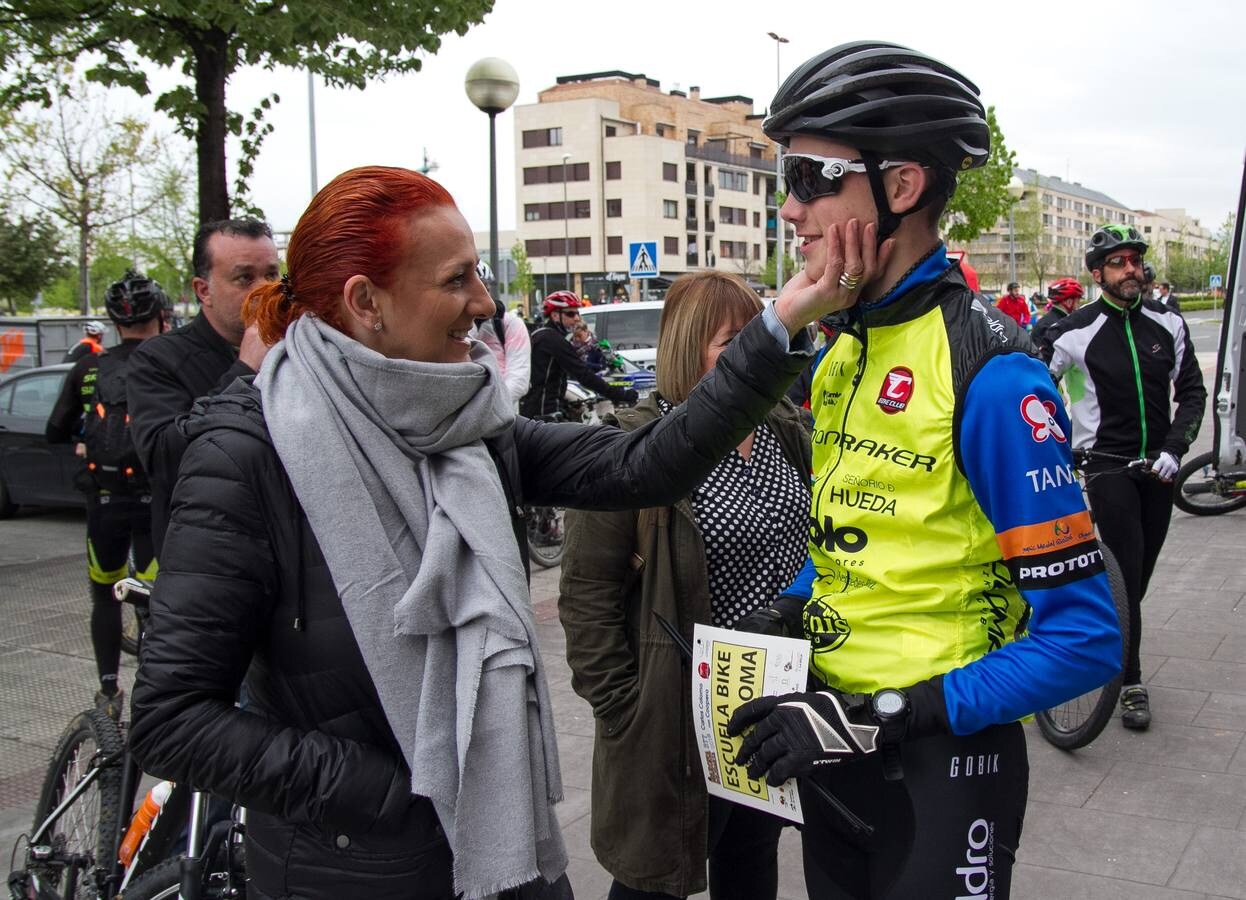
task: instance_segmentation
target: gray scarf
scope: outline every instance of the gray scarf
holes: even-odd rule
[[[487,347],[473,342],[470,363],[436,364],[385,358],[312,316],[302,316],[269,353],[255,382],[262,394],[265,419],[277,452],[318,540],[389,723],[412,771],[412,793],[431,798],[453,850],[455,888],[471,900],[531,881],[540,875],[552,882],[566,868],[566,854],[552,806],[562,795],[551,705],[531,613],[528,587],[499,476],[483,441],[512,427],[515,416]]]

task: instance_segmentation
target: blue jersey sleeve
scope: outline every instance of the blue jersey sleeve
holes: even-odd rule
[[[816,572],[811,556],[807,554],[804,564],[790,586],[781,592],[781,596],[790,596],[797,597],[806,602],[811,598],[813,584],[816,577]]]
[[[1005,563],[1031,611],[1027,635],[942,677],[949,724],[955,734],[970,734],[993,724],[1009,722],[1087,692],[1113,678],[1120,669],[1122,650],[1119,624],[1093,525],[1073,470],[1069,443],[1070,425],[1062,402],[1041,362],[1020,352],[994,356],[977,373],[963,395],[956,437],[962,468],[977,500],[995,530]]]

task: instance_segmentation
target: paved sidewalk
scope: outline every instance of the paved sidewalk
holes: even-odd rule
[[[1013,898],[1129,898],[1133,900],[1193,900],[1205,897],[1246,897],[1246,542],[1246,511],[1203,520],[1177,512],[1144,609],[1143,667],[1154,707],[1155,723],[1146,734],[1125,733],[1114,721],[1094,745],[1071,754],[1053,749],[1029,726],[1031,769],[1030,801],[1013,893]],[[60,730],[92,697],[94,674],[88,635],[84,558],[0,553],[0,780],[0,849],[7,849],[29,824],[43,769]],[[557,571],[534,577],[534,599],[544,655],[549,669],[567,798],[558,811],[572,856],[571,875],[579,900],[604,899],[610,879],[595,861],[588,843],[589,781],[593,727],[591,711],[571,690],[563,635],[556,618]],[[783,833],[780,897],[796,900],[805,896],[800,870],[798,834],[790,828]],[[12,549],[22,527],[41,523],[27,519],[0,523],[0,548]],[[78,525],[71,516],[51,524],[71,533]],[[122,672],[128,690],[132,667]]]

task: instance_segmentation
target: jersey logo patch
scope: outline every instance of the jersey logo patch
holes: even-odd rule
[[[1034,442],[1041,443],[1051,437],[1063,444],[1068,439],[1055,418],[1056,405],[1051,401],[1042,401],[1034,394],[1029,394],[1021,401],[1020,410],[1022,418],[1031,429],[1031,436]]]
[[[891,369],[885,376],[876,402],[886,414],[897,414],[906,408],[914,390],[914,377],[912,371],[905,367],[898,366]]]

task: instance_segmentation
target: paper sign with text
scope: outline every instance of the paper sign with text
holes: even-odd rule
[[[745,767],[734,763],[742,738],[727,736],[727,724],[737,706],[757,697],[805,691],[808,669],[809,643],[801,640],[741,632],[698,624],[694,631],[692,678],[692,706],[701,763],[709,794],[745,805],[803,824],[803,819],[795,779],[774,788],[764,781],[749,780]]]

